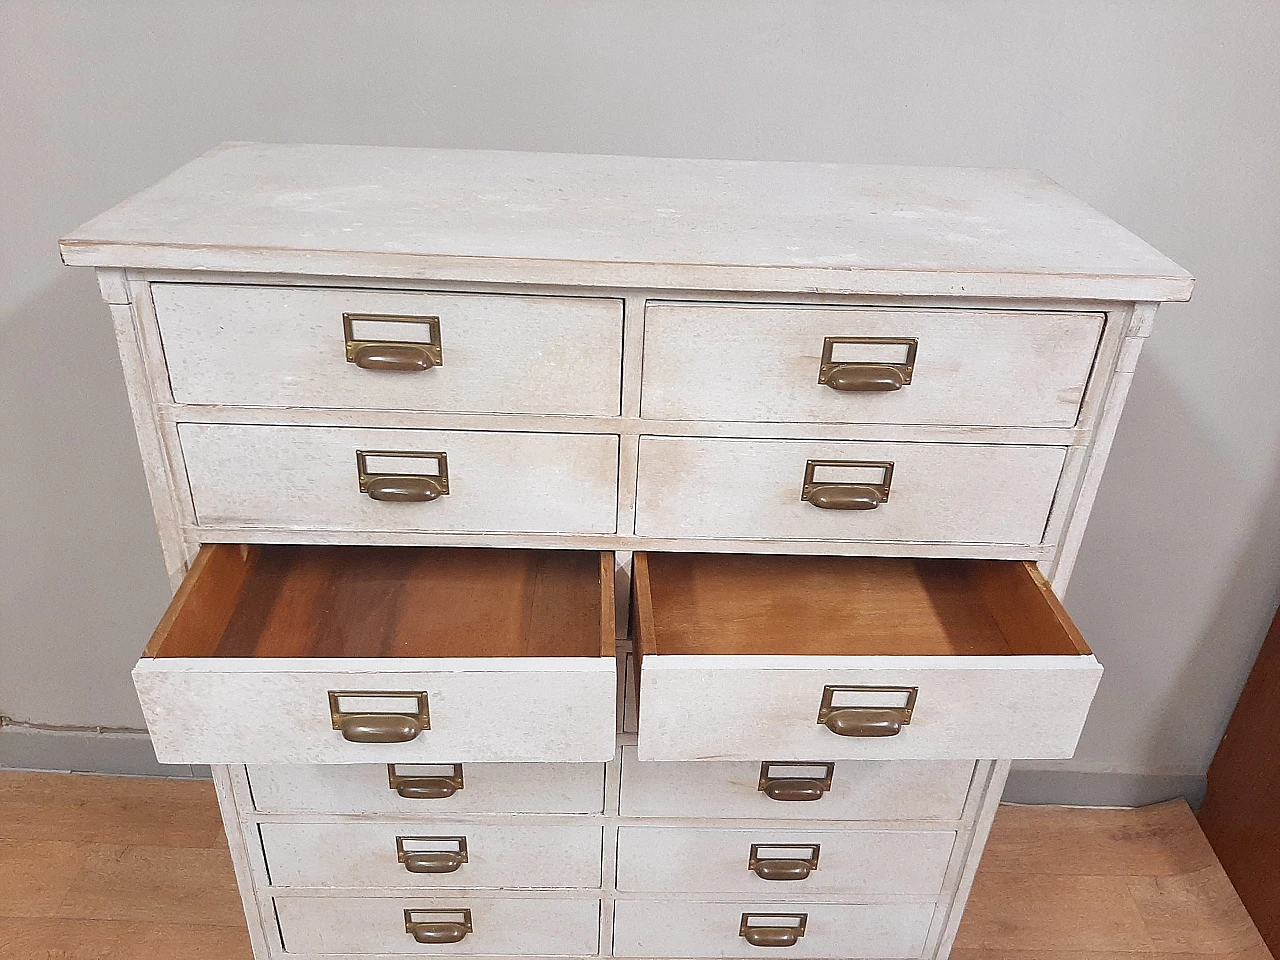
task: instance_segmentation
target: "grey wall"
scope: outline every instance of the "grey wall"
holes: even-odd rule
[[[780,2],[367,2],[33,3],[0,0],[0,345],[0,480],[1,714],[42,724],[141,726],[127,671],[167,600],[165,583],[107,317],[89,273],[59,266],[56,237],[222,140],[300,141],[1038,168],[1150,241],[1200,278],[1193,304],[1165,306],[1139,370],[1067,604],[1108,671],[1077,758],[1020,772],[1011,791],[1019,798],[1129,800],[1197,787],[1276,603],[1280,574],[1280,338],[1277,323],[1280,252],[1280,4],[1197,0]],[[0,738],[0,764],[147,770],[146,743],[136,737],[8,728]]]

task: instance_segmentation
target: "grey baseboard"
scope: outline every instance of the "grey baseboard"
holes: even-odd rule
[[[9,769],[180,778],[209,778],[208,768],[201,766],[160,764],[156,761],[149,738],[145,734],[83,731],[54,731],[25,729],[20,727],[6,726],[0,729],[0,768]]]
[[[1046,769],[1016,764],[1010,774],[1003,797],[1004,802],[1031,804],[1057,804],[1108,807],[1136,807],[1184,797],[1193,809],[1198,808],[1205,794],[1207,780],[1203,775],[1172,773],[1132,773]]]

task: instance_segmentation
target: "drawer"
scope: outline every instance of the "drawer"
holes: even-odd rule
[[[936,897],[940,892],[956,835],[955,831],[917,831],[781,829],[774,827],[746,829],[622,826],[618,834],[617,886],[620,891],[647,891],[667,893],[697,893],[713,890],[732,895],[798,897],[833,894],[855,898]]]
[[[634,747],[624,747],[621,793],[622,816],[698,818],[713,810],[718,818],[870,821],[874,820],[960,820],[974,770],[973,761],[959,761],[701,762],[638,761]]]
[[[158,283],[151,288],[174,398],[178,403],[272,407],[324,407],[455,412],[553,414],[606,416],[619,414],[622,328],[622,305],[620,300],[529,296],[504,296],[318,288]]]
[[[1103,670],[1032,563],[1012,561],[890,559],[865,557],[796,557],[636,553],[632,586],[641,656],[638,756],[641,760],[749,760],[795,758],[827,760],[1061,758],[1072,755]]]
[[[419,816],[520,813],[600,813],[603,809],[604,765],[600,763],[448,763],[444,764],[279,764],[251,765],[246,769],[256,811],[268,813],[411,815]]]
[[[1021,545],[1040,545],[1065,459],[1066,448],[1045,446],[686,438],[646,436],[640,439],[635,533],[641,537],[662,538],[943,542]]]
[[[768,953],[771,947],[788,957],[865,959],[870,958],[919,958],[922,954],[935,906],[932,902],[873,904],[730,902],[651,901],[622,899],[615,903],[613,952],[615,956],[671,958],[742,958]]]
[[[614,435],[411,430],[182,423],[177,425],[198,523],[209,526],[258,526],[359,531],[546,533],[614,533],[616,526],[618,439]]]
[[[614,755],[616,664],[613,622],[613,555],[588,552],[382,547],[217,546],[203,546],[134,672],[135,684],[158,760],[173,763],[456,763],[483,761],[606,761]]]
[[[1074,426],[1105,321],[1101,313],[1072,313],[829,307],[821,306],[650,303],[645,312],[643,416],[673,420],[1039,426]]]
[[[550,825],[537,823],[517,826],[453,822],[435,817],[410,821],[384,822],[266,822],[258,825],[271,883],[278,887],[349,888],[371,887],[438,888],[597,888],[601,887],[602,829],[599,825]]]
[[[590,956],[598,954],[601,902],[597,899],[540,899],[292,897],[273,898],[285,952],[297,954],[357,954]]]

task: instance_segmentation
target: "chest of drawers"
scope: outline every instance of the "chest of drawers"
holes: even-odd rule
[[[1180,268],[1038,175],[1019,172],[236,144],[210,153],[61,241],[67,264],[94,266],[113,319],[175,600],[133,673],[159,760],[211,764],[258,960],[415,956],[941,958],[947,955],[1011,760],[1072,754],[1102,670],[1060,603],[1141,348],[1160,301],[1187,299],[1192,281]]]

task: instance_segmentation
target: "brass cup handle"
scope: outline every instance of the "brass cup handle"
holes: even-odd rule
[[[883,487],[865,484],[842,483],[814,484],[808,492],[807,502],[821,509],[836,510],[870,510],[876,508],[887,499]]]
[[[902,712],[891,708],[851,707],[831,709],[822,722],[827,728],[837,735],[848,737],[886,737],[898,735],[902,730],[904,724]]]
[[[464,861],[462,853],[453,851],[415,851],[405,853],[403,861],[406,870],[411,873],[418,874],[443,874],[456,872],[460,868]]]
[[[360,368],[373,371],[406,372],[427,371],[440,363],[424,345],[409,343],[383,342],[368,342],[355,348],[352,355],[352,361]]]
[[[760,879],[774,881],[795,881],[807,879],[812,871],[812,862],[798,859],[780,859],[760,859],[750,868]]]
[[[457,943],[464,939],[468,932],[467,928],[463,923],[444,921],[411,921],[406,924],[406,929],[413,937],[415,941],[421,944],[446,944]]]
[[[819,800],[825,795],[826,789],[822,782],[814,779],[803,778],[773,779],[764,786],[763,791],[769,798],[778,801],[785,801],[802,802]]]
[[[422,475],[382,475],[369,478],[365,490],[368,496],[376,501],[391,502],[432,502],[445,494],[445,489],[437,477]]]
[[[750,944],[757,947],[786,947],[795,945],[801,935],[799,928],[790,927],[748,926],[742,931],[741,936]]]
[[[414,778],[405,778],[396,783],[395,789],[399,796],[408,799],[445,799],[454,795],[459,788],[458,783],[453,779],[446,777],[418,777]]]
[[[399,714],[350,714],[340,717],[339,728],[345,740],[357,743],[398,743],[412,741],[422,732],[423,726],[420,718]]]
[[[834,366],[826,374],[825,384],[832,389],[842,392],[887,392],[899,390],[908,382],[901,368],[895,365],[870,363],[848,363]]]

